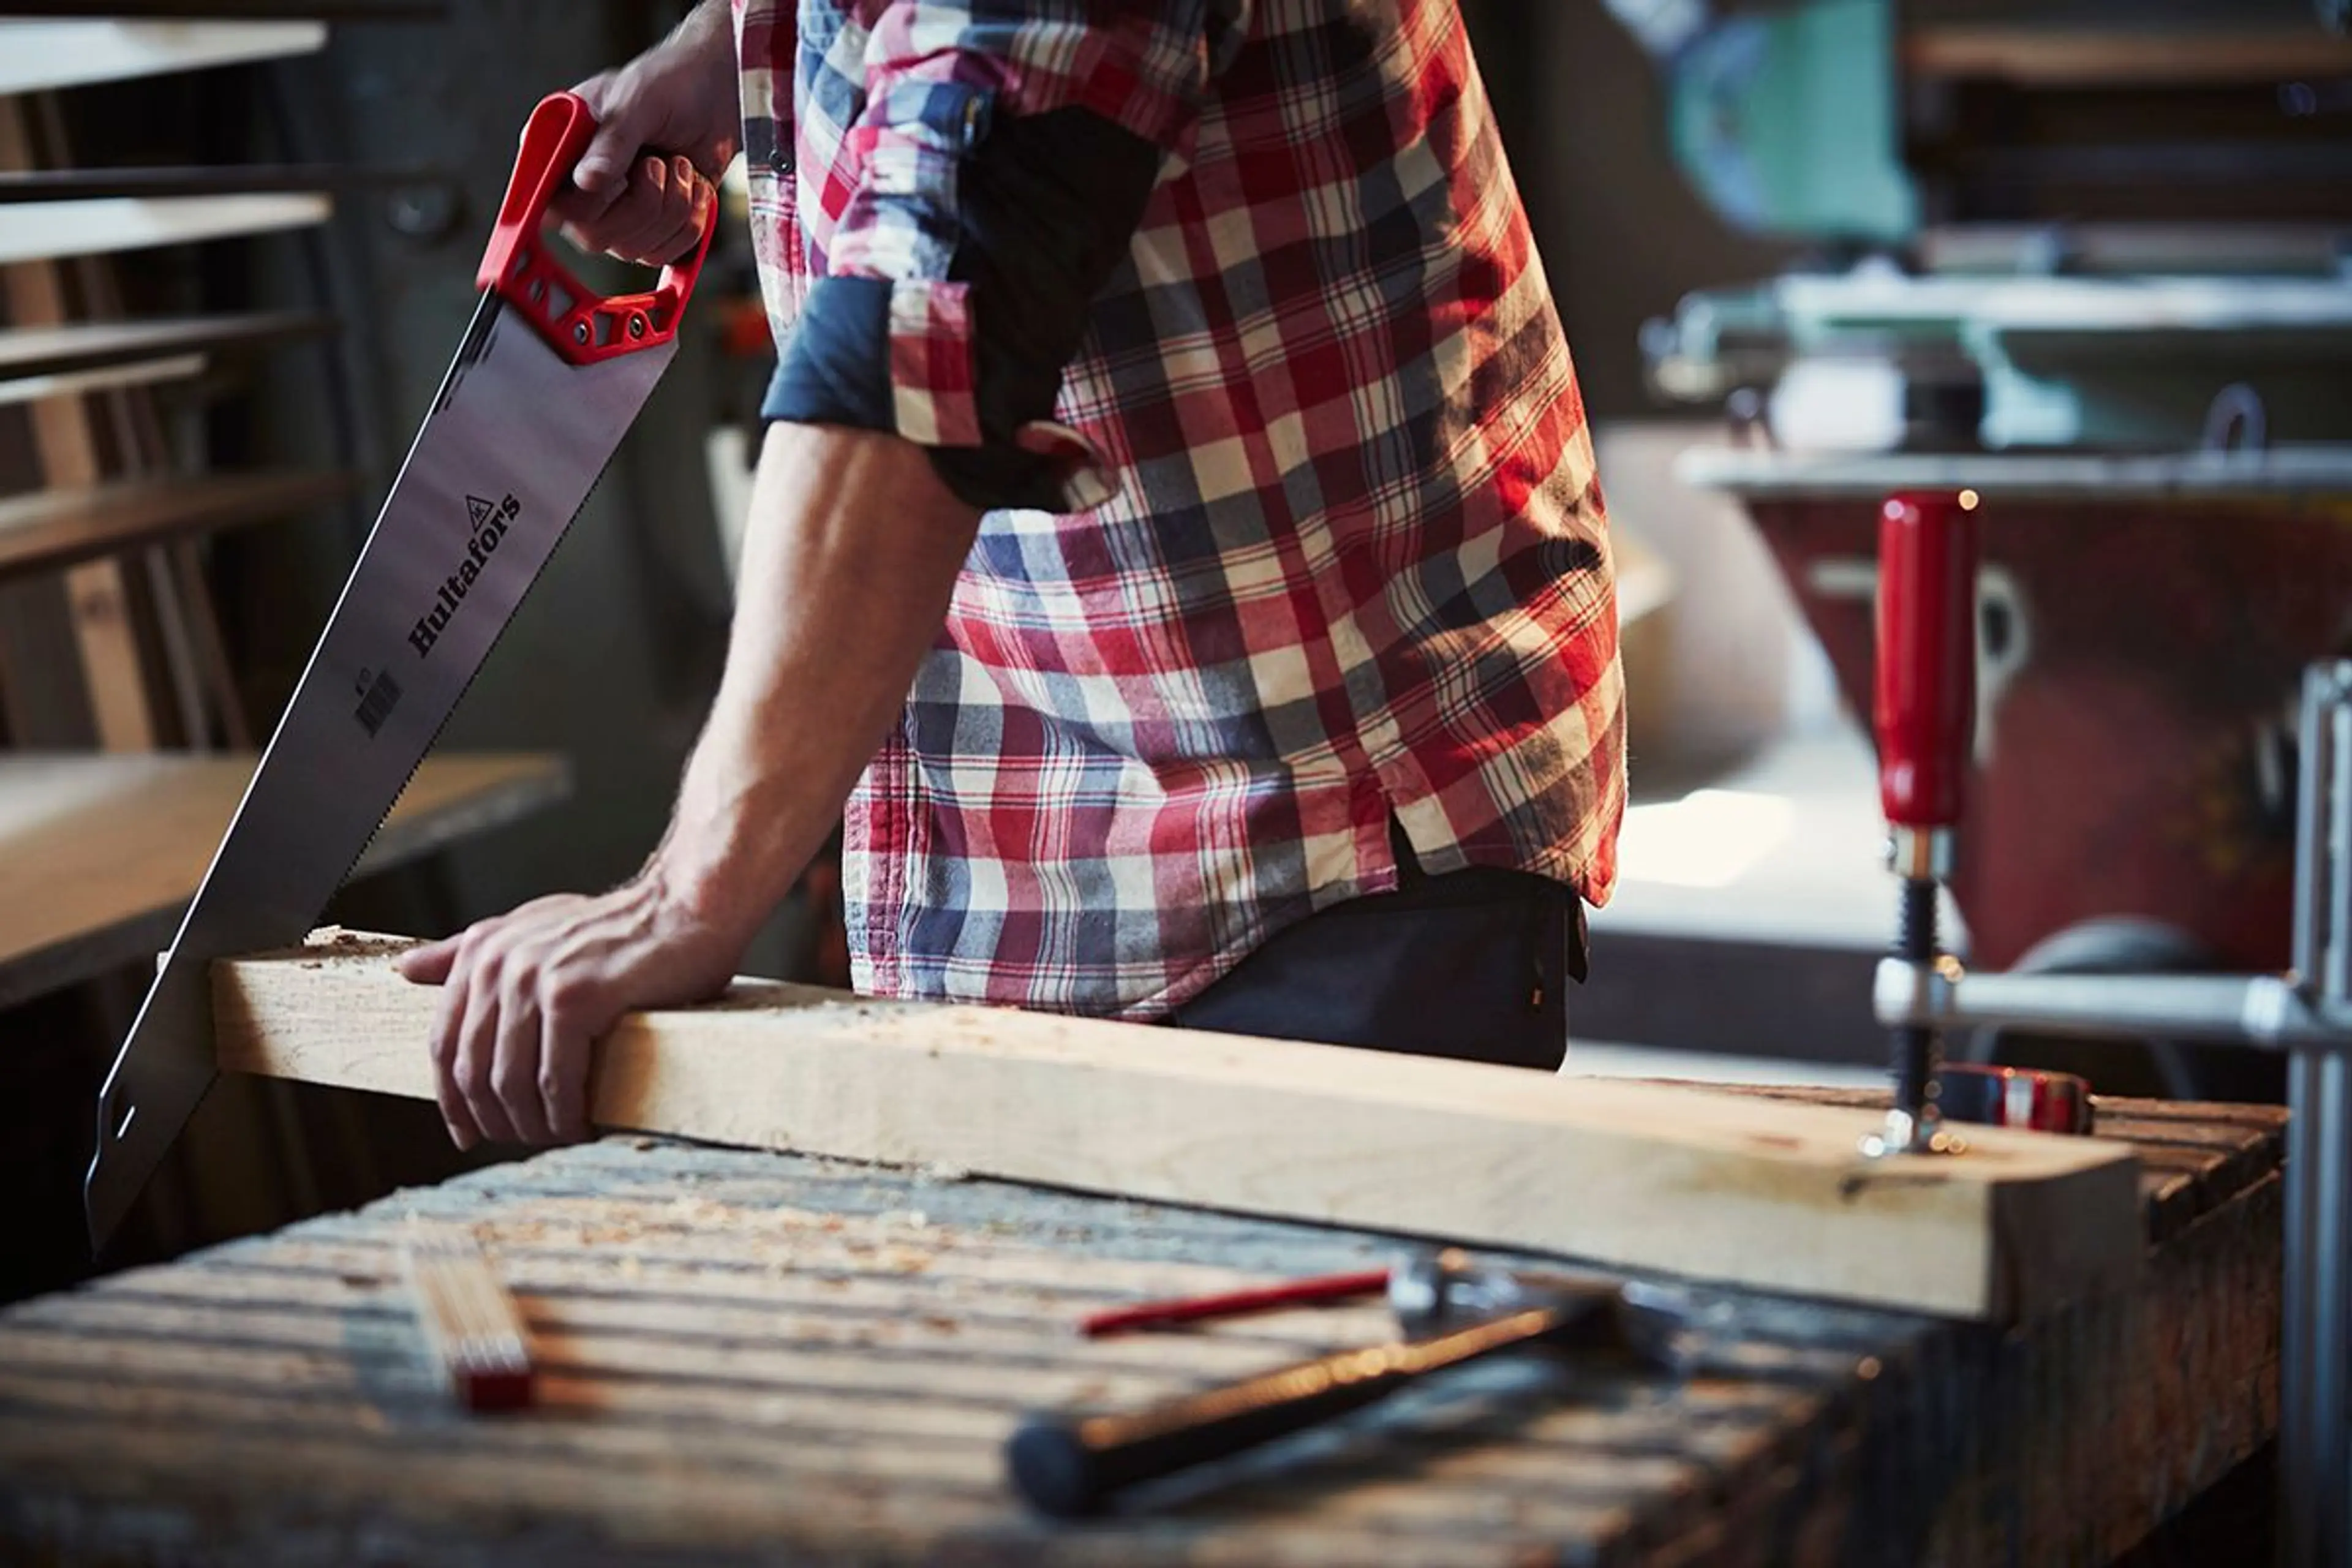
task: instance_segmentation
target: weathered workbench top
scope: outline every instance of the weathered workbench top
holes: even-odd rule
[[[1102,1305],[1389,1260],[1389,1239],[958,1178],[614,1136],[0,1311],[0,1559],[344,1564],[948,1561],[965,1563],[2097,1562],[2127,1546],[2265,1441],[2275,1426],[2282,1110],[2107,1102],[2101,1127],[2145,1153],[2151,1265],[2136,1288],[2006,1336],[1895,1314],[1706,1292],[1712,1363],[1687,1384],[1538,1363],[1491,1364],[1081,1527],[1031,1517],[1004,1484],[1001,1445],[1024,1411],[1074,1403],[1122,1407],[1389,1333],[1376,1305],[1308,1309],[1192,1331],[1084,1340],[1077,1318]],[[468,1418],[440,1397],[401,1288],[397,1242],[408,1211],[469,1221],[526,1307],[543,1363],[539,1409]]]

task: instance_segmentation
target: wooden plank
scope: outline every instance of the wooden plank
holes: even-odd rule
[[[112,321],[82,321],[39,328],[17,324],[0,331],[0,379],[68,375],[167,356],[249,349],[271,343],[317,336],[334,330],[335,318],[320,312],[287,310]]]
[[[449,0],[13,0],[8,11],[14,16],[37,17],[88,16],[95,3],[102,3],[107,15],[125,18],[215,20],[226,10],[240,17],[257,20],[397,21],[441,21],[448,19]]]
[[[234,472],[121,480],[26,494],[0,500],[0,578],[62,568],[138,545],[200,532],[275,520],[341,497],[352,489],[350,476],[338,472]]]
[[[16,754],[0,759],[0,1007],[151,955],[165,945],[207,868],[257,763],[252,756]],[[401,798],[354,873],[363,875],[422,857],[457,839],[514,819],[561,796],[569,786],[564,763],[549,755],[490,753],[429,758]]]
[[[143,249],[311,226],[325,222],[331,215],[331,199],[317,194],[268,194],[245,195],[163,198],[99,198],[0,206],[0,264]]]
[[[133,618],[121,564],[110,559],[92,559],[72,567],[64,574],[68,601],[84,668],[100,745],[112,752],[138,752],[152,749],[157,742],[155,714],[142,668]]]
[[[186,354],[150,360],[124,362],[96,368],[0,380],[0,405],[152,386],[163,383],[193,380],[205,373],[208,363],[201,354]]]
[[[1554,1253],[1771,1289],[2007,1322],[2131,1276],[2144,1249],[2136,1160],[2115,1142],[1974,1130],[1965,1156],[1886,1164],[1864,1159],[1856,1145],[1876,1120],[1865,1113],[1284,1041],[1162,1034],[1141,1026],[991,1009],[873,1003],[807,986],[743,984],[710,1006],[631,1015],[599,1047],[592,1111],[597,1125],[900,1164],[934,1164],[1034,1183]],[[433,1093],[425,1038],[438,998],[391,967],[399,942],[323,932],[303,949],[219,964],[215,1026],[222,1068],[418,1098]]]
[[[316,20],[142,22],[116,18],[74,19],[0,19],[0,93],[12,94],[54,89],[313,53],[325,47],[327,26]]]
[[[1900,46],[1904,67],[1915,74],[1950,78],[1986,78],[2041,88],[2139,85],[2208,86],[2268,84],[2352,70],[2352,41],[2317,27],[2068,28],[2060,26],[1948,25],[1908,29]]]
[[[95,558],[75,565],[67,574],[65,587],[94,723],[100,743],[110,751],[144,751],[155,745],[157,731],[121,563]],[[102,477],[88,407],[79,396],[69,394],[38,399],[30,412],[45,493],[96,486]],[[50,261],[34,261],[5,268],[5,287],[10,321],[34,329],[57,327],[68,320],[60,269]],[[24,170],[35,165],[29,125],[18,102],[0,100],[0,170]]]
[[[255,742],[220,632],[203,560],[204,538],[184,538],[144,552],[157,629],[169,674],[182,706],[181,749],[200,751],[251,749]],[[163,329],[226,334],[216,346],[203,346],[205,356],[332,329],[333,317],[320,313],[283,312],[166,321]],[[125,477],[157,477],[178,468],[152,398],[118,395],[107,398],[119,448],[129,459]],[[94,258],[79,259],[90,308],[110,320],[83,325],[152,331],[154,321],[122,322],[123,303],[115,272]]]
[[[0,205],[113,198],[146,199],[285,194],[332,195],[372,189],[450,184],[455,176],[446,167],[434,164],[388,164],[356,167],[341,164],[240,163],[208,164],[174,163],[152,165],[61,166],[0,173]]]

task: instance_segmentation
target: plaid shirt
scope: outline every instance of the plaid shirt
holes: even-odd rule
[[[1556,878],[1597,907],[1610,897],[1624,793],[1622,685],[1609,539],[1576,377],[1454,3],[1445,0],[735,0],[754,251],[781,359],[770,415],[887,428],[930,449],[964,494],[992,498],[940,637],[846,809],[844,885],[854,976],[861,991],[1150,1020],[1189,1000],[1276,930],[1335,901],[1395,886],[1391,815],[1430,872],[1490,864]],[[1042,268],[1074,297],[1042,390],[1010,414],[984,405],[1005,317],[1046,313],[1006,281]],[[1133,205],[1074,196],[1052,184],[1089,154],[1083,124],[1143,157]],[[1118,209],[1098,265],[1056,247],[1092,209]],[[1025,125],[1044,133],[985,168],[982,153]],[[979,234],[981,190],[1006,217]]]

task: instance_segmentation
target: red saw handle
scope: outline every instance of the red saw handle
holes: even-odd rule
[[[528,320],[568,363],[584,364],[670,342],[717,227],[716,203],[691,255],[665,266],[653,290],[642,293],[601,298],[584,288],[561,262],[542,231],[551,198],[572,173],[597,128],[585,100],[567,90],[542,99],[526,124],[510,182],[477,277],[478,287],[493,290]]]
[[[1956,827],[1961,816],[1964,780],[1972,756],[1976,685],[1975,617],[1978,568],[1977,494],[1963,489],[1956,494],[1897,494],[1887,499],[1881,509],[1874,720],[1879,743],[1881,804],[1889,825],[1919,831]]]

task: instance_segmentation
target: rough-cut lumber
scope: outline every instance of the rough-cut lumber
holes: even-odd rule
[[[351,477],[339,471],[295,472],[234,472],[116,481],[34,492],[0,500],[0,578],[64,567],[141,544],[160,542],[177,536],[284,518],[347,493]]]
[[[18,753],[0,757],[0,1007],[146,957],[166,945],[207,868],[257,764],[254,755]],[[362,875],[422,857],[464,836],[514,820],[561,797],[569,783],[562,758],[534,753],[457,753],[428,759],[396,804],[354,872]]]
[[[1957,1157],[1872,1163],[1856,1150],[1874,1114],[1689,1089],[1570,1079],[1512,1068],[982,1008],[870,1002],[808,987],[741,983],[711,1005],[626,1016],[601,1044],[591,1084],[597,1126],[899,1164],[940,1166],[1055,1186],[1528,1249],[1757,1288],[1976,1319],[2012,1321],[2129,1277],[2145,1251],[2136,1159],[2111,1141],[1971,1131],[1969,1152]],[[218,1059],[222,1068],[423,1098],[433,1093],[425,1038],[438,996],[392,967],[401,941],[322,931],[300,950],[222,962],[215,988]]]

